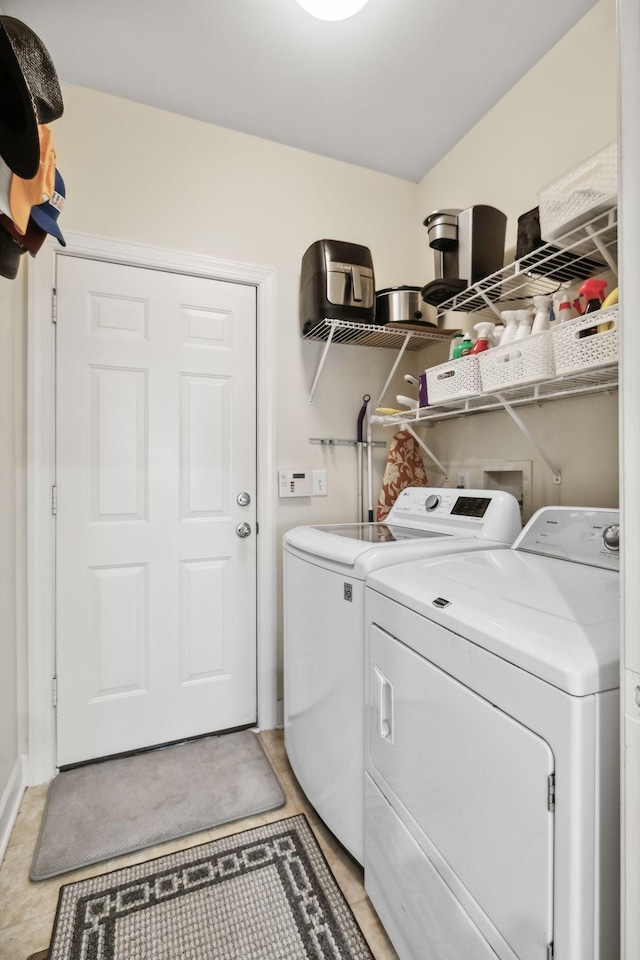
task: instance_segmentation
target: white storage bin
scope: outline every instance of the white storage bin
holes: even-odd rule
[[[468,355],[458,359],[452,360],[426,370],[428,404],[432,405],[458,399],[462,399],[480,394],[481,390],[481,382],[478,358],[474,356]]]
[[[618,361],[618,306],[602,310],[559,324],[551,331],[557,376],[567,375],[614,364]],[[597,327],[611,322],[611,328],[597,333]],[[580,338],[581,332],[596,327],[596,332]]]
[[[506,388],[551,379],[555,376],[552,338],[549,330],[489,350],[481,354],[479,358],[483,393],[497,393]]]
[[[613,142],[543,188],[538,193],[541,238],[546,242],[554,241],[604,212],[617,203],[617,143]]]

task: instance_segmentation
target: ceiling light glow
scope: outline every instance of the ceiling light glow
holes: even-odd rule
[[[330,21],[334,21],[346,19],[352,16],[361,10],[369,0],[297,0],[300,6],[307,12],[313,16],[320,19]]]

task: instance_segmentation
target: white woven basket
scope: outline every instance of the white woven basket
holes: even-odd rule
[[[554,241],[611,207],[617,201],[617,145],[614,141],[538,191],[540,227],[542,239],[546,242]]]
[[[559,324],[552,330],[553,348],[557,375],[566,375],[614,364],[618,361],[618,306],[602,310]],[[609,323],[613,325],[607,330],[597,333],[597,327]],[[587,336],[580,337],[580,333],[586,330],[596,331]]]
[[[521,339],[504,346],[495,347],[479,355],[483,393],[495,393],[507,388],[554,378],[555,371],[551,333],[547,331]]]
[[[478,357],[469,355],[464,357],[441,364],[426,370],[428,403],[431,405],[478,395],[481,391],[481,382]]]

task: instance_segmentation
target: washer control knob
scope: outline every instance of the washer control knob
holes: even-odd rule
[[[605,548],[613,552],[619,551],[619,524],[612,524],[605,528],[602,535]]]
[[[441,501],[441,497],[437,495],[433,494],[426,498],[425,503],[425,508],[427,512],[432,511],[437,508]]]

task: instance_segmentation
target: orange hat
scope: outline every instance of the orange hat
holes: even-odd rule
[[[32,207],[38,205],[52,196],[55,182],[55,161],[56,155],[50,129],[45,125],[39,125],[38,129],[40,144],[40,160],[37,174],[31,179],[22,179],[13,173],[9,197],[11,213],[11,217],[19,233],[25,235]]]

